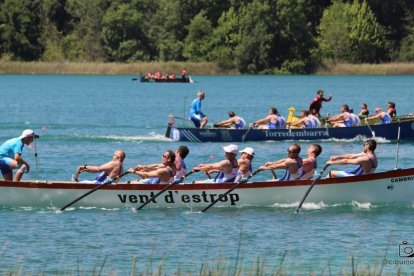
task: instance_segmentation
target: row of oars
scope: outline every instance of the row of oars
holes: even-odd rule
[[[115,181],[128,174],[130,172],[126,172],[121,174],[118,178],[110,180],[98,186],[79,197],[69,203],[60,209],[63,211],[85,197],[102,188],[113,183]],[[236,183],[228,190],[223,194],[222,194],[201,211],[204,212],[221,200],[224,197],[234,190],[242,184],[245,183],[252,177],[259,173],[262,170],[257,170],[251,174],[249,177],[245,178],[240,181]],[[176,180],[169,184],[161,190],[156,194],[151,197],[135,210],[140,210],[163,193],[171,188],[175,185],[182,182],[185,178],[194,173],[194,171],[191,171],[181,178]],[[306,192],[300,203],[298,208],[297,208],[296,212],[299,212],[300,208],[313,187],[315,185],[316,181],[320,179],[323,173],[329,165],[326,165],[317,176],[311,184],[309,188]]]

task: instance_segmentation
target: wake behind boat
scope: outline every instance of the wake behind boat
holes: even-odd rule
[[[402,140],[414,140],[414,117],[404,118],[399,121],[394,121],[390,124],[366,125],[351,127],[336,127],[306,128],[264,129],[250,128],[244,129],[222,128],[200,128],[181,126],[175,126],[170,122],[167,128],[166,137],[176,141],[201,142],[236,142],[259,141],[265,141],[270,140],[274,141],[293,140],[311,140],[340,139],[352,139],[360,137],[365,137],[370,138],[374,137],[383,138],[389,140],[397,140],[398,136]],[[400,136],[397,135],[400,131]]]
[[[333,203],[368,202],[376,204],[388,203],[403,204],[414,204],[414,168],[409,168],[352,177],[332,178],[318,180],[316,185],[307,198],[305,202],[323,202],[329,204]],[[12,207],[54,207],[59,208],[98,186],[94,184],[82,184],[64,181],[24,181],[18,182],[0,181],[0,206],[5,208]],[[282,182],[271,181],[244,183],[221,199],[214,207],[270,206],[277,204],[297,204],[313,181],[309,180]],[[126,206],[138,207],[167,186],[155,184],[130,184],[122,183],[115,185],[108,185],[85,197],[72,206],[76,207],[121,208]],[[190,208],[196,210],[200,210],[208,205],[231,188],[235,183],[214,184],[192,183],[185,183],[176,185],[162,194],[147,205],[146,208]]]

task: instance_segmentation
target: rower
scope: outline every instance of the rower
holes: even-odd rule
[[[354,126],[355,122],[351,119],[354,118],[349,114],[351,114],[349,111],[349,106],[346,104],[345,104],[341,106],[341,113],[330,118],[328,120],[329,123],[333,124],[333,127],[349,127]]]
[[[286,126],[286,119],[279,114],[277,109],[275,107],[271,107],[268,112],[268,116],[267,116],[252,123],[254,127],[256,127],[260,129],[284,129]]]
[[[242,181],[242,180],[252,176],[253,169],[252,168],[252,162],[255,153],[253,148],[249,147],[247,147],[241,151],[241,156],[239,160],[238,158],[238,170],[236,178],[234,182],[238,182]]]
[[[302,128],[317,128],[321,127],[321,124],[318,118],[310,113],[308,110],[304,110],[303,112],[302,110],[302,119],[297,120],[286,124],[289,126],[299,126]]]
[[[313,178],[316,170],[317,168],[317,158],[320,154],[322,151],[322,147],[318,144],[313,144],[308,148],[307,153],[307,158],[303,159],[303,172],[299,179],[300,180],[309,180]]]
[[[378,107],[376,107],[375,110],[376,115],[371,116],[366,118],[365,121],[378,119],[381,120],[382,124],[389,124],[393,121],[392,120],[391,116],[387,113],[382,111],[382,109]]]
[[[112,181],[121,175],[123,171],[123,162],[126,156],[124,150],[116,150],[112,156],[112,160],[108,162],[98,166],[88,165],[84,165],[78,166],[76,172],[72,177],[72,181],[78,182],[78,178],[80,173],[84,172],[93,173],[99,173],[97,177],[93,181],[87,180],[81,181],[81,183],[89,183],[100,184],[104,183],[108,181]]]
[[[272,162],[268,162],[264,165],[259,167],[259,170],[270,170],[285,169],[285,175],[280,179],[275,181],[285,181],[298,180],[302,176],[303,172],[303,161],[299,154],[302,148],[297,144],[291,144],[288,149],[288,157]]]
[[[214,124],[214,127],[224,127],[228,128],[234,125],[235,129],[242,129],[246,128],[246,124],[245,120],[241,117],[237,115],[232,111],[231,110],[228,114],[230,118],[228,119]]]
[[[395,103],[393,102],[388,102],[387,105],[387,112],[392,118],[395,117],[396,117],[397,113],[395,106]]]
[[[176,170],[175,161],[176,156],[174,152],[170,150],[166,150],[162,155],[161,163],[157,164],[145,165],[138,165],[133,168],[129,169],[128,172],[141,176],[142,180],[138,181],[130,181],[131,184],[168,184],[173,182],[176,174]]]
[[[180,146],[176,152],[175,155],[176,155],[175,160],[176,172],[175,179],[182,179],[187,173],[187,167],[184,161],[189,152],[189,148],[186,146]]]
[[[374,173],[378,165],[378,161],[375,153],[376,145],[376,141],[373,139],[369,139],[364,142],[364,148],[363,152],[354,154],[345,154],[336,156],[332,156],[326,163],[328,165],[349,165],[347,164],[356,165],[360,165],[355,169],[349,169],[342,171],[331,170],[328,177],[340,177],[360,175],[364,175]]]
[[[225,160],[216,163],[208,164],[200,164],[193,169],[194,172],[203,171],[208,175],[212,172],[218,171],[218,173],[214,180],[214,183],[219,183],[234,182],[237,175],[238,167],[238,162],[236,158],[238,151],[238,145],[231,144],[222,148],[225,153]]]

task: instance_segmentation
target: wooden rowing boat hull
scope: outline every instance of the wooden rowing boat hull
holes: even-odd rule
[[[256,129],[252,128],[246,129],[236,129],[210,128],[200,129],[192,127],[172,127],[168,133],[168,138],[177,141],[200,142],[236,142],[259,141],[274,140],[272,141],[295,140],[312,140],[337,139],[353,139],[359,137],[373,138],[373,134],[367,126],[359,126],[357,127],[329,128],[295,129]],[[397,123],[376,125],[370,126],[376,137],[380,137],[389,140],[396,140],[398,137],[398,130],[400,127],[400,140],[414,140],[414,118]]]
[[[403,169],[361,176],[319,180],[305,202],[343,203],[356,202],[411,204],[414,204],[414,169]],[[61,208],[74,199],[97,187],[93,184],[81,184],[72,182],[54,181],[24,181],[20,182],[0,181],[0,206],[7,208],[23,206],[42,207],[52,207]],[[275,204],[294,204],[299,202],[308,188],[312,181],[273,182],[256,182],[243,184],[223,198],[215,207],[223,206],[228,207],[255,206],[271,206]],[[231,188],[234,183],[220,184],[211,184],[194,183],[190,184],[177,184],[171,190],[167,191],[144,208],[152,208],[157,207],[166,208],[190,208],[194,210],[200,210],[226,191]],[[152,195],[163,189],[165,185],[124,184],[108,185],[77,202],[74,206],[106,208],[121,208],[127,206],[138,207]]]

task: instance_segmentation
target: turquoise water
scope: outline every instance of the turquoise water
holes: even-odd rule
[[[232,272],[236,263],[254,271],[258,257],[267,272],[274,272],[283,258],[283,268],[298,274],[350,272],[352,255],[357,269],[394,272],[399,268],[394,264],[385,264],[383,260],[401,263],[403,272],[414,271],[414,264],[402,263],[410,259],[399,257],[399,246],[404,240],[413,243],[413,206],[374,205],[368,202],[356,202],[332,205],[316,202],[306,204],[301,214],[295,214],[295,205],[279,205],[257,208],[248,207],[236,209],[214,208],[203,214],[194,210],[144,209],[138,212],[126,208],[117,210],[81,209],[60,213],[51,208],[38,209],[32,208],[0,209],[0,271],[11,271],[23,263],[22,271],[27,273],[81,271],[91,272],[102,268],[102,274],[113,272],[123,275],[132,272],[133,258],[136,257],[136,271],[144,272],[155,271],[159,265],[168,274],[190,271],[196,275],[206,260],[212,269],[219,263],[226,272]],[[0,79],[1,111],[0,142],[19,135],[24,128],[32,128],[42,136],[37,143],[38,162],[34,159],[35,148],[26,147],[23,156],[32,166],[31,172],[23,177],[30,179],[68,180],[79,164],[100,164],[109,160],[114,150],[120,148],[126,151],[125,167],[158,162],[164,149],[175,149],[181,144],[163,139],[169,113],[184,117],[198,89],[205,89],[207,94],[202,108],[212,122],[226,119],[228,110],[232,110],[241,115],[249,122],[265,116],[269,107],[276,106],[284,116],[291,105],[299,110],[307,107],[318,89],[324,89],[326,95],[333,94],[333,101],[323,104],[322,113],[338,114],[340,105],[346,103],[358,111],[361,103],[366,101],[372,113],[376,106],[384,108],[387,101],[396,101],[398,114],[413,113],[411,95],[414,90],[414,76],[194,76],[195,84],[144,84],[131,80],[134,76],[73,76],[1,75]],[[256,151],[254,167],[268,161],[285,157],[290,141],[282,142],[248,142],[239,147],[252,146]],[[222,159],[222,143],[186,144],[191,150],[186,163],[191,167],[201,163],[216,162]],[[324,150],[319,159],[322,165],[331,155],[362,151],[362,139],[344,141],[331,140],[320,142]],[[377,151],[380,161],[378,172],[395,168],[397,144],[380,139]],[[398,167],[405,168],[412,166],[414,155],[412,143],[400,143]],[[263,180],[271,178],[265,171],[254,178]],[[201,179],[201,174],[194,174],[189,180]],[[300,142],[304,150],[312,143]]]

